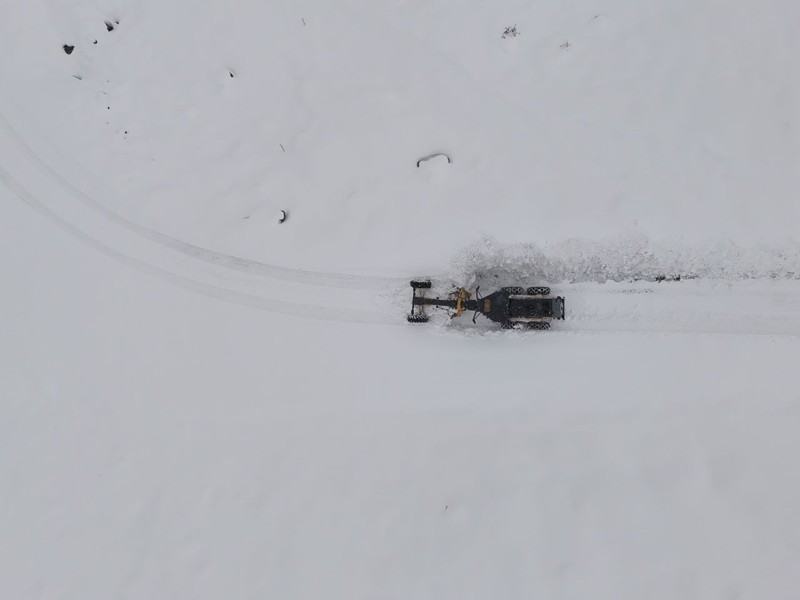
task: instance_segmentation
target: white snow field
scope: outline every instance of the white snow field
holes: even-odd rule
[[[204,0],[0,0],[0,586],[0,599],[499,599],[800,599],[800,174],[800,5],[791,0],[632,2],[613,0],[530,1]],[[411,277],[431,276],[441,294],[453,286],[548,285],[566,298],[567,318],[545,333],[502,332],[483,320],[406,324]]]

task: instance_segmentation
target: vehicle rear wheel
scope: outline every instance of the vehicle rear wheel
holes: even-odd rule
[[[407,317],[407,321],[410,323],[425,323],[429,321],[429,316],[422,314],[409,314]]]
[[[504,287],[500,289],[502,292],[506,292],[510,294],[511,295],[523,295],[525,292],[524,288],[520,287]]]
[[[410,282],[410,286],[415,289],[427,289],[431,288],[431,280],[413,280]]]
[[[534,330],[550,330],[550,323],[545,321],[536,321],[528,323],[528,328]]]
[[[536,286],[538,287],[531,287],[527,288],[527,295],[540,296],[545,296],[550,295],[551,291],[549,287],[542,287]]]

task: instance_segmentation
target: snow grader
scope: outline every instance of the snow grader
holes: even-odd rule
[[[481,296],[479,285],[475,290],[475,297],[465,288],[458,287],[446,298],[426,298],[426,290],[430,290],[432,285],[430,280],[412,280],[410,284],[413,291],[411,311],[406,319],[411,323],[428,323],[429,316],[426,312],[426,307],[438,307],[447,310],[452,318],[460,317],[464,312],[473,312],[472,320],[475,324],[478,315],[500,324],[503,329],[519,329],[548,330],[552,320],[565,320],[565,302],[563,297],[550,297],[551,290],[547,287],[504,287],[486,296]]]

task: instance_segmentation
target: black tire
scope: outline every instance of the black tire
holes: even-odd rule
[[[420,280],[422,281],[415,280],[410,281],[410,286],[415,289],[430,289],[432,285],[430,280]]]
[[[511,295],[523,295],[525,292],[524,288],[520,287],[505,287],[501,288],[501,292],[506,292]]]
[[[538,296],[545,296],[550,295],[551,291],[549,287],[542,287],[539,286],[535,287],[530,287],[526,290],[527,295]]]
[[[426,323],[429,321],[429,317],[427,315],[417,314],[409,314],[407,317],[407,321],[410,323]]]
[[[550,323],[543,321],[536,321],[528,323],[528,328],[534,330],[550,330]]]

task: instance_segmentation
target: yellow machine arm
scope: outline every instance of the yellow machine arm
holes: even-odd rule
[[[465,302],[471,298],[471,294],[467,290],[463,288],[458,288],[456,295],[456,311],[451,318],[460,317],[465,310],[464,306]]]

